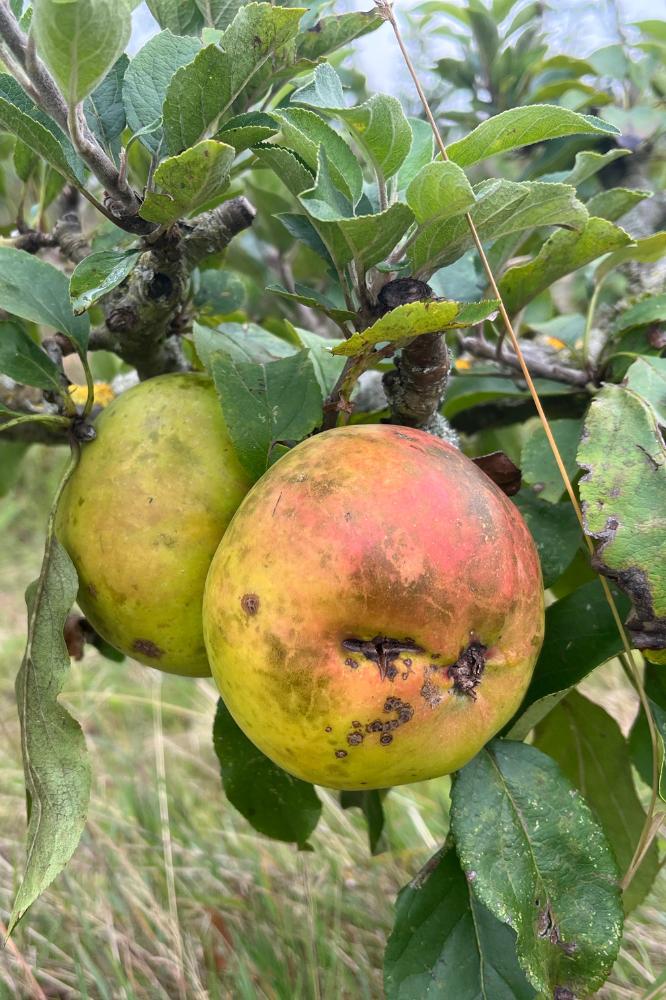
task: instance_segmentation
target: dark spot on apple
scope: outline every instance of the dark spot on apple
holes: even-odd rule
[[[93,598],[95,598],[98,596],[98,592],[97,587],[91,581],[87,586],[88,591]]]
[[[251,593],[247,593],[241,599],[241,606],[244,612],[249,615],[254,615],[259,611],[260,601],[258,595]]]
[[[389,733],[384,733],[380,738],[380,745],[388,745],[393,741],[393,736]]]
[[[453,681],[453,690],[460,695],[465,695],[476,701],[477,696],[475,690],[480,683],[485,666],[485,655],[488,647],[479,642],[472,642],[461,654],[456,662],[448,668],[448,675]]]
[[[156,644],[150,640],[146,639],[135,639],[131,648],[133,652],[140,653],[144,655],[155,659],[159,659],[164,655],[164,651]]]
[[[360,745],[363,741],[364,737],[362,733],[358,731],[351,731],[347,736],[347,741],[350,746],[355,746]]]
[[[343,758],[347,756],[347,751],[346,751],[342,749],[337,749],[339,750],[335,750],[335,754],[336,758]]]
[[[328,733],[332,732],[332,728],[331,726],[327,726],[326,728],[325,726],[325,732]]]

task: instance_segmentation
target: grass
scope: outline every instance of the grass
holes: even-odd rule
[[[0,954],[0,998],[44,997],[146,1000],[164,998],[362,1000],[382,997],[382,953],[391,925],[396,891],[413,875],[445,837],[448,821],[448,778],[396,789],[385,800],[390,851],[370,858],[364,823],[358,810],[342,811],[334,795],[322,789],[323,818],[311,841],[314,852],[300,852],[257,835],[224,799],[210,737],[216,694],[212,683],[164,676],[131,663],[113,664],[88,651],[83,661],[73,664],[64,700],[84,727],[93,764],[94,784],[87,830],[71,863],[19,926],[11,948]],[[14,491],[0,502],[0,723],[5,737],[0,744],[0,918],[5,924],[24,859],[24,796],[13,682],[22,652],[25,618],[22,590],[38,572],[49,491],[65,456],[36,447],[30,451]],[[645,997],[666,963],[666,878],[663,871],[651,897],[628,922],[623,948],[610,985],[599,995],[608,999]],[[587,684],[586,693],[605,704],[626,728],[634,705],[617,674],[606,670]]]

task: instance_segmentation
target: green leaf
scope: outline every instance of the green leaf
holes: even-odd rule
[[[22,749],[28,805],[27,861],[22,881],[15,898],[8,926],[9,934],[29,907],[65,867],[77,846],[85,824],[90,792],[91,778],[84,737],[80,726],[58,701],[69,670],[70,661],[63,635],[66,617],[76,597],[78,582],[73,563],[55,537],[52,514],[40,576],[27,590],[28,634],[26,649],[16,682],[16,691],[22,738]]]
[[[512,500],[521,512],[534,539],[540,557],[544,586],[548,588],[559,579],[571,562],[580,546],[582,537],[579,525],[571,504],[567,502],[556,504],[546,502],[538,497],[532,490],[523,488]]]
[[[360,808],[366,819],[368,827],[368,835],[371,854],[375,855],[387,849],[383,835],[384,825],[385,820],[382,802],[384,791],[375,789],[368,791],[340,791],[340,804],[343,810],[356,807]]]
[[[405,190],[423,167],[430,163],[434,156],[434,136],[429,123],[417,118],[408,118],[413,137],[409,153],[403,162],[398,172],[397,179],[397,187],[400,192]]]
[[[139,213],[145,219],[168,226],[182,217],[194,212],[223,193],[228,185],[231,166],[235,157],[234,147],[215,140],[205,140],[180,154],[163,160],[157,168],[154,175],[155,184],[162,188],[162,192],[148,191]]]
[[[27,96],[15,80],[8,74],[0,73],[0,128],[14,134],[29,148],[77,186],[82,186],[84,179],[84,165],[77,155],[70,141],[48,116],[39,110]]]
[[[304,12],[304,8],[287,8],[264,3],[249,3],[241,8],[220,39],[219,45],[208,45],[190,62],[175,73],[166,91],[163,110],[164,132],[169,153],[177,153],[199,141],[210,127],[227,113],[257,71],[277,49],[296,35],[299,22]]]
[[[663,663],[658,665],[649,662],[645,664],[644,683],[645,689],[657,733],[659,794],[662,800],[666,801],[666,685]],[[639,774],[648,787],[652,788],[653,780],[652,742],[645,714],[640,708],[630,732],[629,741],[633,762]]]
[[[622,933],[623,918],[617,866],[603,832],[580,793],[573,788],[552,759],[531,746],[519,742],[494,740],[460,771],[452,789],[451,823],[461,864],[475,895],[493,914],[516,930],[518,959],[535,988],[552,997],[558,988],[586,996],[603,985],[617,957]]]
[[[231,440],[241,462],[251,475],[258,479],[267,469],[274,445],[280,442],[300,441],[315,429],[322,421],[322,393],[308,351],[303,351],[268,364],[250,364],[238,361],[224,354],[216,354],[211,358],[210,365]]]
[[[546,175],[539,177],[543,181],[556,181],[568,183],[577,186],[596,174],[617,159],[631,155],[631,151],[627,149],[619,149],[615,148],[603,153],[585,150],[576,154],[573,168]]]
[[[226,121],[214,137],[233,146],[238,153],[273,136],[278,130],[278,126],[273,116],[259,112],[252,112],[236,116]]]
[[[625,379],[626,386],[634,392],[650,405],[654,411],[658,422],[662,427],[666,427],[666,358],[660,357],[639,357],[628,369]]]
[[[147,5],[154,18],[162,29],[167,29],[175,35],[197,35],[203,26],[204,20],[198,3],[193,0],[147,0]]]
[[[31,30],[35,35],[38,52],[55,79],[68,105],[74,107],[93,91],[125,49],[131,34],[131,6],[127,0],[34,0]]]
[[[535,258],[530,262],[510,268],[501,279],[499,286],[509,314],[515,313],[537,295],[560,278],[575,271],[606,253],[627,245],[632,242],[631,237],[623,230],[607,220],[591,217],[581,232],[556,232],[548,238]]]
[[[617,335],[634,327],[646,325],[666,320],[666,294],[653,295],[641,300],[620,315],[611,328],[611,334]]]
[[[30,446],[20,441],[0,441],[0,498],[4,497],[12,489],[20,474],[21,466],[24,456]]]
[[[475,202],[474,192],[463,170],[452,162],[434,161],[424,166],[411,182],[406,192],[406,200],[419,224],[432,223],[447,219],[455,215],[468,211]]]
[[[354,154],[344,139],[318,115],[303,108],[286,108],[274,112],[274,116],[281,125],[281,132],[284,145],[294,150],[311,169],[316,170],[318,165],[318,152],[320,145],[325,149],[330,167],[331,177],[337,188],[356,206],[363,192],[363,177],[361,168]]]
[[[52,327],[70,337],[80,352],[84,352],[87,346],[89,323],[87,316],[75,317],[69,298],[69,283],[65,273],[25,252],[8,247],[0,247],[0,308],[29,321]]]
[[[356,314],[346,309],[337,307],[318,291],[295,282],[294,291],[290,291],[279,284],[271,284],[266,287],[266,291],[275,293],[290,301],[298,302],[311,308],[316,309],[338,322],[345,322],[356,318]]]
[[[565,225],[580,229],[588,219],[586,209],[576,197],[575,189],[568,185],[531,182],[520,183],[502,180],[483,181],[473,189],[476,200],[470,211],[482,241],[495,240],[512,233],[545,225]],[[454,262],[474,245],[466,219],[460,215],[453,218],[424,226],[407,252],[413,269],[421,277]]]
[[[524,482],[532,486],[541,499],[554,503],[558,502],[565,488],[542,425],[538,425],[531,432],[523,445],[520,463]],[[582,428],[580,420],[569,419],[552,421],[550,426],[570,478],[575,478],[577,473],[576,454]]]
[[[515,934],[512,929],[492,915],[476,898],[461,868],[452,845],[448,843],[430,860],[412,881],[400,891],[396,907],[395,924],[386,948],[384,969],[386,1000],[420,1000],[426,996],[444,1000],[530,1000],[536,995],[518,964]]]
[[[581,791],[606,833],[621,872],[628,870],[645,821],[645,813],[634,787],[628,744],[618,725],[603,708],[593,703],[576,691],[572,691],[547,717],[536,729],[534,745],[555,760],[568,780]],[[654,842],[622,898],[626,914],[641,903],[650,890],[657,874],[659,858],[656,845]]]
[[[201,47],[200,39],[189,36],[177,36],[166,30],[150,39],[132,60],[125,74],[123,86],[123,99],[125,104],[127,123],[132,132],[136,133],[155,123],[161,117],[165,95],[177,69],[192,61]],[[163,137],[162,128],[141,134],[141,142],[153,155],[158,153]]]
[[[299,328],[293,328],[296,336],[301,345],[309,350],[312,363],[324,400],[333,389],[344,367],[344,359],[332,356],[331,350],[339,341],[322,337],[307,330]]]
[[[652,192],[644,190],[621,188],[617,187],[599,192],[590,199],[586,204],[590,216],[599,217],[611,221],[615,221],[631,210],[635,205],[648,198],[652,197]]]
[[[224,790],[227,798],[258,832],[277,840],[295,843],[303,848],[317,825],[322,809],[321,803],[312,785],[292,776],[273,763],[245,736],[234,720],[223,702],[219,698],[213,731],[214,748],[220,764]]]
[[[488,375],[459,375],[454,372],[450,380],[442,410],[443,414],[449,419],[468,409],[506,398],[513,398],[518,400],[530,398],[527,388],[517,385],[511,378]],[[568,394],[568,390],[560,383],[544,379],[535,379],[535,386],[541,399]]]
[[[637,240],[632,245],[625,247],[610,254],[600,263],[595,272],[595,281],[599,282],[614,268],[627,261],[636,261],[642,263],[654,262],[666,255],[666,232],[659,232]]]
[[[200,275],[198,287],[194,299],[194,304],[198,309],[201,316],[223,316],[241,308],[245,302],[246,294],[245,286],[239,275],[231,271],[204,270]]]
[[[17,137],[14,148],[13,157],[14,168],[19,179],[25,184],[33,174],[39,162],[39,158],[35,152],[20,139]]]
[[[528,733],[567,692],[598,666],[615,656],[623,649],[622,640],[599,580],[594,579],[546,608],[546,624],[544,641],[528,691],[518,713],[508,728],[510,738],[523,739]],[[627,612],[628,600],[612,586],[612,592],[621,614]]]
[[[77,315],[86,311],[96,302],[128,277],[136,265],[142,251],[138,248],[126,251],[104,250],[90,254],[77,265],[70,278],[69,291],[73,310]]]
[[[89,128],[107,150],[112,152],[114,145],[122,134],[126,124],[125,109],[122,96],[124,76],[130,60],[123,54],[116,62],[107,75],[84,102],[84,111]]]
[[[379,13],[370,10],[327,16],[320,19],[312,26],[298,35],[296,41],[296,51],[298,58],[315,61],[339,49],[355,39],[375,30],[383,24],[383,19]]]
[[[212,371],[212,361],[217,351],[226,354],[235,361],[251,363],[266,363],[296,354],[297,348],[293,345],[255,324],[251,323],[242,324],[233,322],[221,323],[216,329],[194,322],[194,342],[198,357],[208,370]]]
[[[240,7],[244,5],[247,0],[194,0],[202,15],[207,29],[213,29],[221,31],[225,30],[235,17]]]
[[[531,106],[515,108],[501,113],[484,121],[467,136],[449,145],[447,149],[449,159],[458,164],[466,167],[492,156],[546,140],[574,134],[617,135],[620,130],[592,115],[583,115],[555,105],[537,104]]]
[[[20,383],[63,394],[63,384],[59,370],[42,348],[35,343],[20,325],[11,321],[0,321],[0,372]]]
[[[394,308],[365,330],[356,333],[333,349],[334,355],[355,356],[370,346],[384,342],[399,343],[423,334],[442,332],[448,329],[465,328],[482,321],[497,310],[498,303],[494,300],[472,303],[464,303],[452,301],[432,300],[428,301],[408,303]]]
[[[296,197],[307,190],[312,188],[314,181],[313,173],[295,153],[283,147],[267,143],[258,145],[254,151],[259,164],[264,165],[272,170],[290,192]]]
[[[666,649],[666,447],[654,409],[631,389],[608,385],[593,400],[585,422],[585,429],[578,453],[578,462],[587,473],[579,482],[586,532],[596,543],[596,567],[618,584],[631,598],[634,610],[626,623],[636,648]]]
[[[363,104],[350,108],[345,106],[341,81],[333,67],[325,63],[316,68],[313,82],[292,94],[292,103],[305,104],[322,110],[342,120],[348,128],[354,141],[359,145],[381,179],[386,180],[396,173],[408,155],[412,142],[412,130],[399,101],[394,97],[383,94],[374,95]]]

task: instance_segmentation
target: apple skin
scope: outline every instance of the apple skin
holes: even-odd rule
[[[201,606],[207,570],[225,529],[250,486],[229,439],[213,384],[207,376],[189,373],[160,376],[137,385],[114,400],[96,419],[97,439],[82,446],[81,458],[58,507],[56,533],[75,564],[79,577],[79,605],[95,630],[108,642],[135,660],[170,673],[204,677],[210,674],[202,633]]]
[[[204,633],[213,675],[225,702],[241,729],[269,758],[297,777],[332,788],[373,789],[436,777],[463,767],[512,716],[525,694],[542,642],[544,623],[543,589],[537,549],[519,511],[478,467],[455,448],[421,431],[385,425],[362,425],[328,431],[298,445],[269,470],[248,494],[219,546],[208,575],[203,605]],[[391,657],[389,640],[408,648]]]

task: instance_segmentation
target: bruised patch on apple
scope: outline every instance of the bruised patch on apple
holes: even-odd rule
[[[164,654],[164,650],[150,640],[146,639],[135,639],[131,647],[132,651],[149,657],[152,659],[160,659]]]
[[[257,594],[250,593],[245,593],[241,599],[241,606],[244,612],[249,615],[252,616],[256,615],[260,606],[260,600]]]

